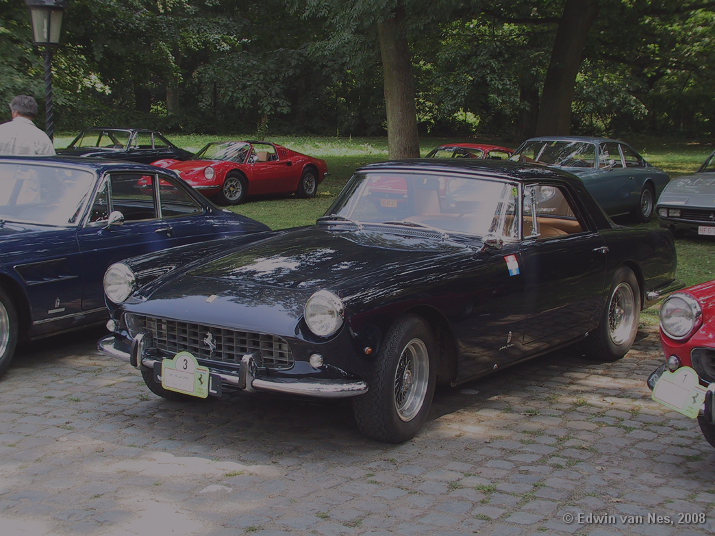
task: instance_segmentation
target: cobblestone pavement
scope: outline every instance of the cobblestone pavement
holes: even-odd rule
[[[715,533],[715,450],[702,438],[696,422],[652,403],[644,380],[661,360],[656,331],[643,327],[634,351],[614,365],[594,364],[567,352],[548,356],[455,389],[438,392],[429,425],[414,440],[398,446],[373,443],[356,432],[348,403],[241,394],[225,399],[188,403],[168,402],[150,393],[131,366],[98,354],[93,347],[103,331],[94,330],[41,342],[23,350],[0,383],[0,535],[41,535],[310,535],[370,534],[449,535],[702,535]]]

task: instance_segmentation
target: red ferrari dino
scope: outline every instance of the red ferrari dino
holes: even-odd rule
[[[209,197],[215,197],[220,204],[237,204],[242,202],[250,195],[281,193],[294,193],[299,197],[307,198],[315,196],[318,186],[327,174],[327,166],[324,160],[305,155],[273,143],[261,141],[221,141],[209,143],[195,155],[193,159],[182,161],[171,159],[165,159],[152,162],[156,166],[171,169],[178,173],[185,182]]]

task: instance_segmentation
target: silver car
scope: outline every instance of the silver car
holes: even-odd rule
[[[698,235],[707,236],[715,236],[715,150],[708,157],[696,173],[672,179],[659,197],[657,205],[657,213],[661,226],[670,228],[674,231],[686,230],[696,231]]]

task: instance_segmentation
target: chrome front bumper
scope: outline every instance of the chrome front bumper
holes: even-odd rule
[[[211,371],[212,388],[209,393],[214,396],[221,396],[221,385],[249,391],[267,391],[324,398],[341,398],[358,396],[367,392],[368,388],[366,382],[359,380],[322,379],[318,378],[313,379],[297,378],[298,379],[256,377],[257,370],[253,356],[249,354],[243,357],[237,373]],[[138,335],[132,342],[132,347],[130,353],[116,346],[115,335],[110,335],[98,341],[98,349],[104,354],[127,361],[137,368],[147,368],[151,370],[160,370],[163,359],[144,356],[143,340]]]

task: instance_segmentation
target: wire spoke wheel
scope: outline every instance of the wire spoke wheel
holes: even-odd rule
[[[632,287],[627,282],[621,282],[614,290],[610,299],[608,315],[608,331],[610,339],[614,344],[619,345],[627,341],[631,336],[636,318],[636,301]]]
[[[8,348],[10,340],[10,320],[8,312],[6,308],[2,302],[0,302],[0,357],[4,355]]]
[[[421,339],[415,338],[407,343],[400,356],[396,369],[394,379],[394,398],[397,414],[402,421],[410,421],[418,414],[424,402],[428,387],[429,379],[429,354],[425,344]]]

